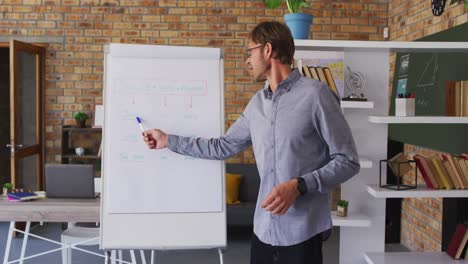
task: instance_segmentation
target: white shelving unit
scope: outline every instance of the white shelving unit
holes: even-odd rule
[[[467,260],[456,260],[452,259],[449,255],[444,252],[396,252],[392,253],[366,253],[365,258],[368,264],[401,264],[405,263],[412,264],[467,264],[468,262]]]
[[[375,123],[386,124],[406,123],[417,124],[464,124],[468,123],[468,117],[460,117],[438,116],[413,116],[409,117],[395,116],[369,116],[369,122]]]
[[[350,214],[349,213],[347,217],[342,217],[336,216],[336,211],[332,211],[331,214],[332,218],[333,226],[337,226],[358,227],[368,227],[372,224],[369,217],[362,214]]]
[[[343,199],[349,200],[349,219],[342,219],[332,216],[334,225],[340,226],[340,253],[339,260],[340,264],[354,264],[373,263],[377,264],[424,263],[436,264],[459,263],[465,263],[458,261],[454,262],[443,253],[432,253],[428,254],[415,252],[401,253],[385,253],[385,199],[376,199],[375,197],[383,198],[402,197],[467,197],[467,191],[461,191],[429,190],[420,186],[415,190],[395,191],[378,189],[379,179],[379,166],[373,166],[372,160],[386,159],[388,132],[388,124],[397,123],[458,124],[468,122],[468,117],[400,117],[388,116],[389,97],[390,52],[468,52],[468,43],[460,42],[415,42],[341,41],[305,40],[295,40],[296,52],[296,59],[310,59],[334,57],[338,54],[342,55],[345,68],[349,66],[352,70],[362,72],[366,79],[366,86],[364,92],[369,102],[357,102],[341,101],[341,107],[353,134],[360,157],[361,170],[359,174],[343,184],[341,188],[341,194]],[[362,157],[372,157],[366,159]]]
[[[377,184],[375,185],[367,185],[367,190],[373,197],[378,198],[429,198],[444,197],[449,198],[464,197],[468,197],[468,190],[453,190],[437,189],[437,190],[426,188],[428,187],[419,185],[416,189],[400,190],[399,191],[382,188]]]
[[[363,102],[357,101],[341,101],[341,108],[356,108],[369,109],[374,108],[374,102],[366,101],[361,101]]]

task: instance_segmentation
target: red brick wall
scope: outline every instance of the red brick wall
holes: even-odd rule
[[[173,0],[155,1],[107,0],[97,1],[59,0],[2,0],[0,4],[0,36],[42,37],[50,36],[63,38],[63,43],[52,44],[47,48],[45,68],[45,118],[46,158],[47,162],[60,160],[60,125],[74,124],[73,115],[78,111],[92,112],[95,104],[102,104],[103,54],[103,45],[110,43],[126,43],[221,47],[225,52],[225,97],[226,129],[239,117],[251,97],[262,85],[253,82],[244,66],[245,37],[250,29],[259,22],[274,19],[281,20],[286,8],[272,10],[265,8],[260,0],[250,1],[177,1]],[[388,0],[362,0],[358,1],[309,1],[310,6],[304,11],[315,16],[311,37],[315,39],[335,39],[380,40],[388,15]],[[230,162],[250,163],[255,161],[251,150],[250,150],[233,157]]]
[[[439,17],[433,16],[431,10],[431,1],[427,0],[415,0],[409,1],[397,0],[391,0],[389,6],[389,20],[388,24],[390,33],[390,39],[397,41],[410,41],[442,31],[464,23],[468,22],[468,11],[464,9],[462,4],[450,6],[448,0],[446,5],[445,12]],[[428,198],[426,199],[404,199],[402,206],[402,217],[401,240],[402,244],[415,251],[440,251],[442,242],[442,199],[438,198]],[[438,152],[409,145],[405,145],[405,152],[411,155],[417,153],[427,156],[432,156],[438,154]],[[391,68],[394,69],[395,57],[393,57]],[[418,178],[418,182],[424,184],[423,178]],[[393,78],[393,73],[391,73],[390,82],[391,85]]]

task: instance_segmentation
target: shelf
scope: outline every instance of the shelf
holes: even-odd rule
[[[370,160],[369,159],[360,157],[360,160],[359,158],[361,168],[372,168],[373,166],[373,162]]]
[[[80,156],[72,154],[65,154],[67,155],[62,155],[62,158],[66,158],[79,159],[100,159],[102,158],[96,155],[86,155]]]
[[[348,41],[316,40],[302,40],[294,39],[296,50],[332,51],[362,51],[369,52],[384,51],[407,52],[459,52],[468,53],[468,43],[464,42],[428,42],[416,41],[418,42],[410,41],[406,42],[398,41]]]
[[[86,127],[82,128],[71,126],[65,126],[61,128],[63,129],[61,130],[66,131],[81,131],[98,132],[102,131],[102,128],[98,127]]]
[[[436,190],[430,189],[423,185],[417,186],[417,189],[403,190],[397,191],[384,188],[380,188],[376,183],[375,185],[367,185],[367,191],[373,196],[377,198],[424,198],[447,197],[468,197],[468,190],[450,190],[440,189]]]
[[[369,122],[374,123],[381,123],[392,124],[403,123],[426,124],[468,124],[468,117],[462,117],[440,116],[414,116],[410,117],[390,116],[369,116]]]
[[[368,264],[400,264],[404,263],[419,264],[467,264],[468,262],[467,260],[455,260],[450,257],[446,252],[386,252],[382,253],[380,252],[378,253],[365,253],[364,257]]]
[[[339,226],[360,227],[369,227],[371,224],[370,218],[366,216],[361,214],[356,214],[350,213],[349,212],[347,217],[342,217],[336,216],[336,211],[331,211],[331,214],[333,226]]]
[[[374,102],[368,101],[341,101],[341,108],[360,108],[367,109],[374,108]]]

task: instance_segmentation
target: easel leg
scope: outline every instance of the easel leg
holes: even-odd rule
[[[19,264],[23,264],[23,257],[24,259],[27,243],[28,237],[29,235],[31,222],[29,220],[26,224],[26,227],[25,232],[23,236],[23,239],[21,251],[20,260]]]
[[[151,250],[151,262],[149,263],[154,264],[154,250]]]
[[[104,259],[104,264],[109,264],[109,258],[110,252],[109,251],[105,251],[104,254],[105,258]]]
[[[7,236],[7,241],[5,251],[3,264],[7,264],[8,263],[9,255],[10,252],[12,239],[15,222],[11,220],[9,230]]]
[[[220,264],[223,264],[223,249],[219,248],[218,251],[220,259]]]

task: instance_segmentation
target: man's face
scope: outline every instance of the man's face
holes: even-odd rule
[[[264,49],[265,45],[261,44],[254,43],[250,41],[249,42],[246,52],[247,60],[246,58],[246,63],[254,79],[259,82],[267,80],[267,72],[270,67],[269,63],[264,54]]]

